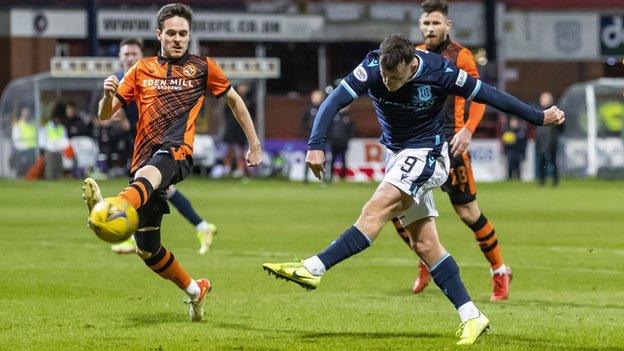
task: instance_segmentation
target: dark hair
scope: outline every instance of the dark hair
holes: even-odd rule
[[[141,49],[143,49],[143,44],[141,39],[135,38],[125,38],[120,42],[119,47],[120,48],[126,45],[135,45],[139,47]]]
[[[380,62],[381,66],[384,70],[391,71],[395,70],[401,63],[409,63],[414,59],[415,53],[415,46],[411,41],[402,35],[395,34],[385,38],[380,45]]]
[[[158,12],[157,15],[157,29],[162,30],[163,25],[164,21],[176,16],[181,17],[187,20],[190,28],[192,23],[192,18],[193,16],[191,8],[189,6],[179,3],[174,3],[163,6]]]
[[[425,13],[437,12],[436,11],[440,12],[446,16],[448,16],[448,5],[446,1],[447,0],[425,0],[421,5],[422,11]]]

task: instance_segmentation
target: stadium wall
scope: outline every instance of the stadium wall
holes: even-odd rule
[[[507,70],[513,72],[511,79],[507,79],[507,91],[526,101],[537,102],[541,91],[551,91],[557,97],[561,96],[564,90],[572,84],[582,81],[597,79],[603,76],[604,70],[604,64],[601,62],[567,62],[547,63],[536,61],[507,61]]]

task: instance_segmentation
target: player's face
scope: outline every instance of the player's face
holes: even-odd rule
[[[427,13],[423,13],[420,18],[419,25],[425,43],[428,48],[435,48],[441,44],[447,37],[451,29],[452,23],[444,14],[438,11]]]
[[[401,88],[412,76],[416,72],[417,67],[414,61],[411,63],[406,63],[402,62],[393,70],[386,70],[380,67],[380,71],[382,78],[384,84],[389,91],[393,92]]]
[[[190,37],[190,30],[188,21],[181,17],[175,16],[164,21],[162,26],[162,30],[157,29],[157,37],[161,44],[161,54],[166,57],[174,59],[180,58],[184,55],[188,48]]]
[[[132,44],[126,44],[121,47],[119,53],[119,58],[124,72],[133,66],[138,60],[142,58],[142,53],[141,49],[138,45]]]

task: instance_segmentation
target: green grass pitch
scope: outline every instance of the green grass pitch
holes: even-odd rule
[[[0,244],[2,248],[0,278],[0,350],[455,350],[455,333],[459,320],[452,306],[433,284],[421,295],[412,295],[410,290],[416,271],[416,259],[388,224],[372,247],[329,271],[318,290],[308,293],[296,285],[268,277],[261,269],[261,263],[304,258],[319,251],[355,221],[361,207],[374,190],[374,184],[333,184],[328,187],[276,181],[214,181],[192,178],[179,186],[202,215],[220,227],[212,252],[204,256],[198,255],[194,229],[172,208],[163,225],[163,242],[195,278],[207,276],[215,285],[207,303],[207,317],[204,323],[188,323],[181,292],[171,283],[153,274],[135,255],[116,255],[86,228],[86,209],[80,199],[80,181],[36,182],[0,180]],[[509,301],[490,304],[489,268],[470,232],[455,216],[444,193],[435,191],[441,215],[438,225],[443,243],[460,264],[463,279],[475,302],[491,320],[492,331],[477,342],[476,350],[624,350],[624,182],[567,180],[557,190],[519,183],[479,184],[479,202],[485,214],[494,222],[507,263],[515,270]],[[105,197],[114,195],[125,185],[123,180],[101,182]]]

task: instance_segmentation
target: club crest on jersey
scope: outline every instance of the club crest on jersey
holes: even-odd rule
[[[359,81],[362,82],[366,82],[368,77],[366,70],[362,65],[359,65],[353,72],[354,77]]]
[[[187,77],[194,77],[196,73],[196,68],[192,65],[188,65],[184,67],[183,72]]]
[[[421,86],[417,88],[417,93],[419,100],[423,101],[424,102],[429,101],[432,97],[431,87],[428,85],[424,85],[426,86]]]

